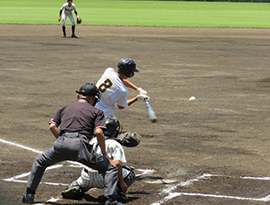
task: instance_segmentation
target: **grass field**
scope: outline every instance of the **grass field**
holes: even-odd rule
[[[76,6],[79,14],[83,21],[83,25],[108,25],[131,26],[151,26],[174,27],[241,27],[270,28],[270,4],[266,3],[232,3],[224,2],[220,3],[214,2],[192,2],[170,1],[129,1],[77,0],[73,0]],[[60,9],[65,0],[49,0],[45,1],[27,0],[1,0],[0,24],[60,24],[57,20]]]

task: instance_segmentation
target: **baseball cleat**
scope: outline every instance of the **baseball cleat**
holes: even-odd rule
[[[26,194],[28,193],[23,193],[22,203],[23,201],[23,203],[32,204],[34,203],[34,194],[29,194],[31,193]]]
[[[74,34],[70,37],[75,38],[79,38]]]
[[[106,201],[104,205],[124,205],[122,204],[117,201],[112,202],[108,201]]]
[[[118,193],[116,197],[117,201],[124,202],[128,202],[129,201],[128,196],[124,193]]]
[[[63,38],[67,37],[66,36],[66,34],[63,34]]]
[[[75,180],[74,182],[72,182],[66,190],[62,191],[61,196],[62,194],[63,198],[70,199],[75,199],[79,200],[82,199],[83,193],[81,188],[77,183]]]
[[[106,200],[104,205],[122,205],[122,204],[115,200],[115,201]]]

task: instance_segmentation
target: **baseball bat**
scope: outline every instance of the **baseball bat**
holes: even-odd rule
[[[145,100],[146,105],[147,107],[148,115],[150,119],[151,122],[153,123],[157,121],[157,117],[149,102],[147,101],[149,100]]]

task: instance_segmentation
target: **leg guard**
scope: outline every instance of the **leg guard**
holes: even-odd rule
[[[136,176],[134,167],[130,166],[123,166],[123,174],[124,180],[128,187],[132,185],[135,181],[136,180]],[[127,176],[126,174],[127,172]]]
[[[136,178],[134,167],[128,166],[123,166],[122,169],[124,181],[128,187],[132,185],[135,182]],[[117,196],[116,199],[121,202],[127,202],[129,200],[127,195],[126,194],[122,192],[120,185],[118,184]]]

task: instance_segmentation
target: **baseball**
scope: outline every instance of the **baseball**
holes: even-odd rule
[[[197,99],[193,96],[191,96],[189,99],[190,102],[193,102]]]

